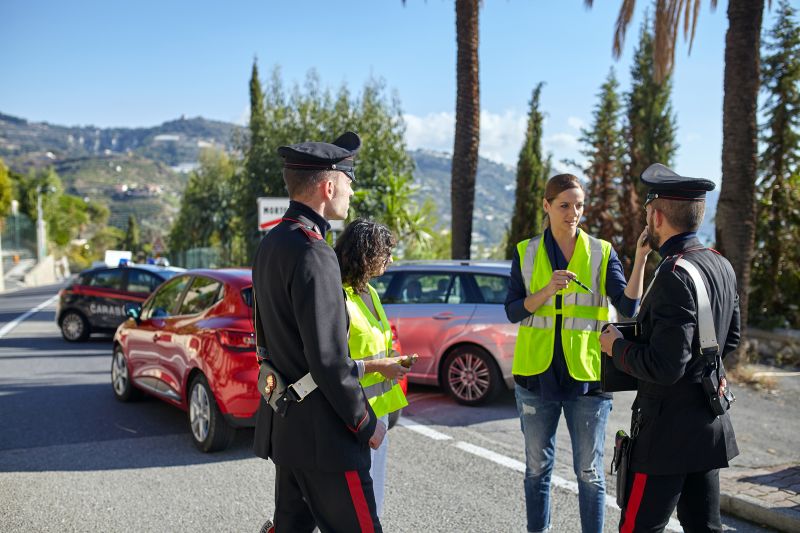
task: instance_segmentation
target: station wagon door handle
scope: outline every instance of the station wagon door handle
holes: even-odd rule
[[[152,338],[153,342],[157,342],[161,337],[158,333],[155,333]]]
[[[432,318],[438,320],[448,320],[453,318],[454,314],[451,312],[443,312],[435,315],[434,314]]]

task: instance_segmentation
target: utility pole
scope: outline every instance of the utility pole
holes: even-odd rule
[[[46,228],[43,216],[42,203],[41,198],[43,186],[37,186],[37,262],[41,263],[46,255]]]

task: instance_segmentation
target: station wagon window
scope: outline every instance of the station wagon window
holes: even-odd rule
[[[88,285],[94,287],[107,288],[112,289],[121,290],[122,284],[123,271],[119,269],[112,269],[97,272],[93,274],[89,280]]]
[[[204,277],[196,276],[185,295],[178,314],[181,315],[190,315],[199,313],[209,308],[218,301],[218,296],[220,293],[220,282]]]
[[[371,280],[370,283],[376,291],[380,299],[384,298],[387,290],[394,276],[394,272],[387,272],[380,276]]]
[[[128,272],[128,292],[149,293],[159,286],[162,281],[160,278],[146,271],[135,269],[130,269]]]
[[[504,304],[508,289],[509,278],[505,276],[500,276],[479,274],[475,274],[473,277],[481,293],[484,303],[493,304]]]
[[[165,318],[172,316],[175,305],[190,280],[190,276],[182,276],[172,280],[163,286],[156,292],[143,309],[142,315],[142,319]]]
[[[465,300],[463,287],[459,276],[442,273],[421,273],[419,274],[408,274],[405,278],[398,294],[397,303],[446,303],[457,304]]]

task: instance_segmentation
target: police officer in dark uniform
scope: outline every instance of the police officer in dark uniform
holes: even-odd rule
[[[613,325],[604,330],[600,340],[603,352],[612,356],[616,368],[638,378],[638,392],[633,406],[632,433],[634,440],[631,451],[625,505],[622,511],[620,532],[663,531],[676,505],[679,519],[685,531],[722,531],[719,504],[719,469],[727,466],[738,450],[727,408],[733,400],[725,382],[722,358],[738,347],[740,336],[739,308],[735,274],[729,262],[717,252],[702,245],[695,234],[703,219],[706,192],[714,189],[715,184],[708,180],[681,176],[663,165],[654,163],[643,173],[641,179],[650,188],[645,205],[650,246],[663,258],[643,299],[637,319],[642,330],[637,340],[626,340]],[[704,329],[718,340],[711,347],[698,337],[713,315],[713,329]],[[698,292],[691,269],[707,289],[709,305],[698,300]]]
[[[348,355],[348,321],[338,262],[333,249],[323,240],[330,227],[326,219],[345,219],[348,210],[354,176],[354,158],[362,142],[356,133],[347,132],[331,143],[311,142],[279,147],[278,152],[284,159],[284,179],[292,202],[281,222],[262,239],[254,261],[253,282],[258,324],[265,338],[256,340],[266,347],[265,356],[287,384],[299,384],[287,393],[284,409],[278,414],[263,398],[257,416],[254,448],[257,456],[272,459],[276,466],[274,525],[276,532],[311,532],[316,526],[323,532],[381,532],[372,487],[369,447],[378,448],[387,428],[376,418],[360,386],[358,367]],[[276,383],[272,375],[268,388]]]

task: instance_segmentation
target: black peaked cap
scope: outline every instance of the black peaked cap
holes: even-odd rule
[[[284,158],[284,167],[289,168],[312,170],[341,170],[354,180],[354,158],[361,146],[361,140],[357,133],[347,131],[331,143],[321,142],[305,142],[286,146],[282,146],[277,149],[279,155]]]
[[[703,201],[708,191],[714,190],[716,186],[714,182],[707,179],[682,176],[663,164],[656,163],[649,166],[641,175],[641,180],[648,188],[647,203],[657,198],[693,201]]]

